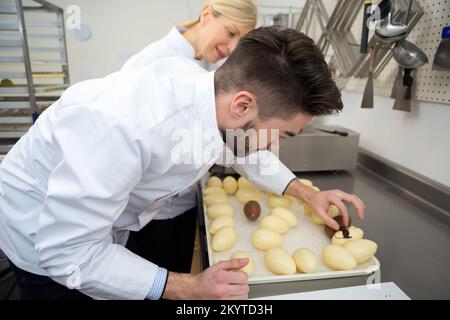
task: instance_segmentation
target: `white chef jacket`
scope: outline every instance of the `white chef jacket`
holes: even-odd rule
[[[148,65],[154,61],[164,57],[177,56],[187,58],[195,62],[203,68],[209,71],[217,69],[224,61],[212,64],[205,60],[199,60],[195,58],[195,51],[191,44],[183,37],[182,32],[187,31],[186,27],[178,26],[180,27],[173,27],[167,36],[149,45],[131,58],[123,65],[122,70],[130,70],[140,68]],[[289,183],[295,176],[272,152],[265,150],[251,156],[256,159],[247,159],[244,164],[233,164],[232,166],[235,171],[266,189],[279,194],[283,192]],[[166,200],[166,204],[163,207],[153,219],[157,220],[173,218],[196,206],[196,200],[195,187],[192,187]],[[277,168],[277,175],[265,175],[263,166]]]
[[[196,183],[217,160],[216,154],[208,154],[192,163],[178,164],[179,160],[186,159],[186,150],[177,150],[179,142],[171,135],[181,127],[190,136],[199,137],[193,133],[201,124],[202,130],[210,132],[209,140],[203,145],[211,150],[223,147],[223,141],[218,130],[215,109],[214,76],[190,61],[182,58],[163,58],[144,68],[114,73],[104,78],[82,82],[72,86],[64,92],[60,99],[47,109],[5,157],[0,166],[0,248],[16,266],[29,272],[50,277],[62,285],[71,285],[91,297],[105,299],[145,299],[156,280],[159,267],[131,252],[117,241],[124,232],[139,230],[153,218],[168,197]],[[202,141],[192,141],[197,147]]]
[[[159,40],[150,44],[139,52],[128,59],[123,66],[121,70],[129,70],[147,66],[155,60],[160,58],[169,57],[182,57],[191,59],[203,68],[209,71],[213,71],[219,67],[223,62],[219,62],[215,64],[210,63],[206,60],[199,60],[195,58],[195,51],[191,44],[185,39],[182,33],[186,31],[188,27],[181,26],[177,26],[172,28],[166,36]]]

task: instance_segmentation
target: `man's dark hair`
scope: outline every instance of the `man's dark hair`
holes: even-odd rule
[[[332,78],[331,73],[320,50],[309,37],[292,29],[283,29],[271,26],[258,28],[250,32],[242,38],[237,47],[222,66],[215,73],[215,88],[216,94],[225,93],[235,90],[251,92],[256,96],[260,119],[275,118],[288,119],[300,112],[314,116],[331,114],[339,112],[343,107],[340,92]]]

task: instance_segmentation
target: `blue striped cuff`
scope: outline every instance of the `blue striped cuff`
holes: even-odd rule
[[[163,294],[165,287],[168,275],[168,271],[164,268],[158,268],[153,284],[150,290],[147,295],[147,299],[152,300],[156,300],[160,299]]]

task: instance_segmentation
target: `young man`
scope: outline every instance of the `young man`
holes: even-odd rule
[[[166,199],[196,183],[220,157],[227,131],[250,127],[260,134],[272,129],[279,130],[279,138],[259,139],[255,151],[282,142],[286,137],[297,134],[313,116],[333,113],[342,109],[340,95],[320,52],[311,39],[295,31],[266,27],[250,32],[241,42],[225,64],[214,73],[208,73],[190,61],[179,58],[164,58],[143,69],[115,73],[102,79],[83,82],[69,88],[56,103],[46,110],[32,128],[14,147],[1,163],[0,180],[0,247],[8,257],[20,279],[38,278],[41,286],[33,286],[31,281],[18,281],[28,298],[80,298],[85,294],[91,297],[104,299],[215,298],[243,299],[248,297],[247,275],[242,272],[231,272],[247,264],[247,259],[222,262],[197,275],[172,273],[132,253],[123,246],[129,230],[136,231],[145,226],[156,214]],[[364,204],[357,197],[338,190],[317,192],[301,184],[294,178],[284,193],[304,200],[329,225],[337,229],[337,224],[325,213],[331,203],[337,204],[346,221],[349,217],[343,201],[353,203],[359,218],[363,218]]]

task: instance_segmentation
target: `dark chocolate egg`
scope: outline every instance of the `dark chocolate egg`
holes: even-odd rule
[[[339,225],[341,230],[345,228],[346,230],[350,225],[351,227],[352,220],[351,222],[351,217],[349,217],[349,225],[347,226],[344,225],[343,216],[340,215],[333,218]],[[331,239],[337,231],[338,230],[335,230],[326,225],[325,224],[324,230],[328,237]]]
[[[247,202],[246,202],[244,206],[244,212],[246,216],[249,220],[257,220],[259,217],[261,213],[261,207],[257,201],[251,200]]]

